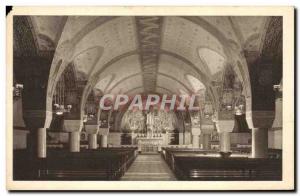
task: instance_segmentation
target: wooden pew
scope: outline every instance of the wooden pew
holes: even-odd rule
[[[174,171],[178,179],[185,180],[214,180],[212,181],[221,180],[281,180],[282,171],[281,166],[281,159],[264,159],[242,158],[226,158],[226,159],[215,157],[197,157],[179,156],[175,156],[175,167]]]
[[[263,159],[256,159],[244,157],[235,157],[223,158],[219,157],[219,153],[215,151],[211,151],[196,149],[181,149],[163,148],[162,155],[179,180],[240,180],[281,180],[282,176],[282,164],[280,158],[275,159],[271,158]]]
[[[48,150],[47,154],[47,158],[43,159],[30,160],[27,156],[27,162],[31,162],[33,167],[31,167],[30,172],[37,174],[35,175],[27,176],[28,180],[98,180],[118,180],[122,176],[132,163],[136,156],[136,152],[137,148],[102,148],[104,149],[90,150],[83,150],[80,152],[76,152],[72,153],[65,150]],[[16,157],[15,161],[19,162],[19,164],[15,163],[15,167],[17,171],[20,166],[20,161]],[[26,176],[22,176],[22,172],[25,170],[21,171],[19,171],[17,177],[26,178]]]

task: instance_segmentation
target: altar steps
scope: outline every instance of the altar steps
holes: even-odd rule
[[[161,155],[157,153],[155,154],[146,154],[142,153],[144,154],[139,154],[135,160],[125,174],[121,179],[121,180],[126,181],[161,181],[176,180],[175,176],[169,168],[165,161],[162,159]]]

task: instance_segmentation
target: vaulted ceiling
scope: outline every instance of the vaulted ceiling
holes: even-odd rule
[[[175,16],[159,17],[155,16],[139,17],[128,16],[124,17],[78,16],[31,16],[29,21],[34,35],[34,42],[39,51],[52,51],[60,58],[68,58],[67,61],[73,64],[77,73],[76,76],[78,81],[86,81],[94,90],[103,93],[146,93],[153,92],[169,94],[174,93],[179,94],[196,92],[202,89],[212,90],[215,82],[221,82],[224,71],[228,65],[232,66],[241,80],[245,78],[243,70],[241,66],[247,67],[243,55],[243,50],[254,51],[261,50],[261,43],[264,38],[267,24],[271,17],[246,17],[242,16],[228,17],[215,17],[211,16],[203,17]],[[71,47],[67,48],[69,56],[62,56],[59,49],[66,43],[71,43]],[[14,42],[14,49],[18,55],[18,42]],[[53,64],[51,69],[56,70],[57,64]],[[57,70],[65,68],[61,66]]]

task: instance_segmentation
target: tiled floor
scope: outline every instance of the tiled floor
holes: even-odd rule
[[[161,156],[162,155],[156,154],[148,154],[150,155],[140,154],[142,155],[138,155],[136,159],[121,179],[121,180],[128,181],[159,181],[176,180],[175,176],[174,175],[166,163]]]

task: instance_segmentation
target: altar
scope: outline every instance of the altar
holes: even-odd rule
[[[170,116],[167,112],[163,111],[158,112],[156,111],[148,111],[147,113],[139,112],[132,113],[132,118],[128,118],[127,122],[128,122],[129,127],[132,132],[132,144],[138,146],[138,151],[141,153],[156,153],[161,151],[162,147],[169,144],[168,135],[168,131],[172,130],[173,128],[172,120]]]
[[[153,153],[160,152],[163,144],[163,138],[161,137],[155,137],[151,138],[143,137],[137,137],[136,139],[138,147],[138,151],[142,153]]]

